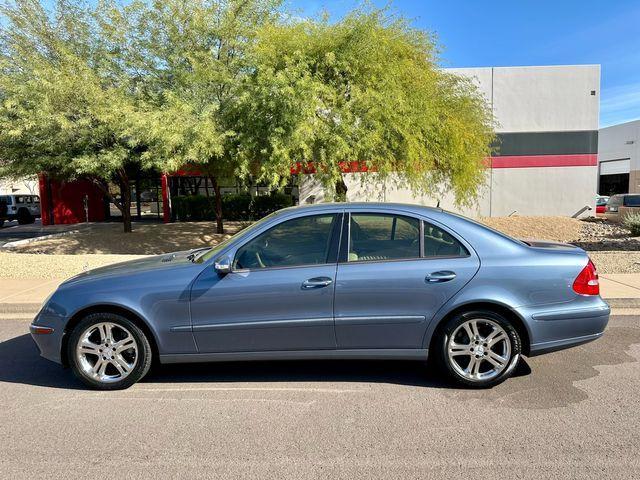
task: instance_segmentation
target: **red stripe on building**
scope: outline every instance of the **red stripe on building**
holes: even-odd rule
[[[489,165],[493,168],[521,168],[544,167],[559,167],[582,166],[597,166],[597,154],[571,154],[569,155],[543,155],[521,156],[508,156],[492,157]]]

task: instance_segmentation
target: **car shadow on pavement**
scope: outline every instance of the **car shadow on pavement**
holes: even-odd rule
[[[0,343],[0,382],[16,383],[56,388],[71,389],[81,389],[85,387],[73,375],[71,371],[41,357],[35,344],[29,334],[17,336]]]
[[[380,383],[436,388],[453,388],[423,362],[415,361],[373,361],[355,360],[343,361],[331,360],[319,361],[305,360],[299,361],[229,362],[194,364],[156,365],[142,382],[147,383],[264,382],[347,382]],[[71,371],[41,357],[30,335],[25,334],[0,343],[0,382],[4,382],[65,389],[85,389],[84,385],[74,377]],[[532,371],[523,359],[515,372],[516,376],[528,375]]]
[[[416,361],[382,360],[308,360],[292,361],[228,362],[182,365],[157,365],[143,381],[153,383],[178,383],[223,382],[342,382],[383,383],[399,385],[435,388],[461,388],[448,382],[426,362]],[[523,358],[513,376],[529,375],[531,370]]]

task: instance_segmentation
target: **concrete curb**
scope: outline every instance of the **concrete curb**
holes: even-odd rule
[[[5,249],[11,249],[11,248],[36,242],[44,240],[72,235],[76,234],[80,232],[80,230],[73,230],[62,232],[36,237],[18,240],[11,242],[6,243],[0,248]]]
[[[605,302],[608,303],[611,308],[640,308],[640,298],[610,298],[608,299],[604,299]]]
[[[0,314],[31,314],[35,315],[40,309],[42,305],[39,303],[0,303]]]

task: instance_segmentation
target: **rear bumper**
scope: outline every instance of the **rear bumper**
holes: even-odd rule
[[[609,320],[610,308],[600,297],[582,297],[576,301],[561,305],[533,307],[524,307],[517,310],[526,320],[529,328],[530,338],[530,356],[534,356],[580,345],[600,338],[603,334]]]

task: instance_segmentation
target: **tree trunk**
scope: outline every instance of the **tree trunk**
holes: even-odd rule
[[[119,206],[122,214],[124,234],[132,232],[131,207],[131,193],[128,176],[123,168],[118,174],[118,180],[121,196],[121,205]]]
[[[340,202],[346,202],[347,198],[347,194],[348,188],[342,176],[338,179],[335,184],[335,201]]]
[[[212,185],[214,191],[215,201],[216,230],[218,234],[224,233],[224,228],[222,216],[222,198],[220,188],[218,184],[215,176],[210,177]]]

